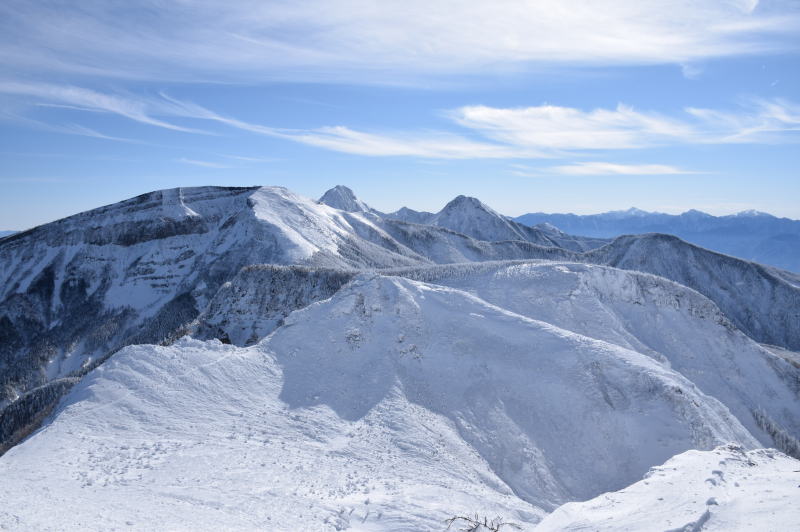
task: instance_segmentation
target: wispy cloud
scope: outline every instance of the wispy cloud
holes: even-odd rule
[[[562,165],[552,166],[544,169],[543,173],[566,175],[584,176],[599,175],[666,175],[689,174],[701,173],[692,171],[680,169],[669,165],[653,164],[622,164],[606,162],[593,161],[591,162],[580,162],[567,165]]]
[[[389,133],[373,133],[357,131],[343,126],[321,128],[304,132],[286,133],[280,135],[285,139],[345,153],[370,156],[412,156],[425,158],[448,159],[513,158],[525,158],[540,156],[531,150],[524,150],[511,146],[471,140],[462,136],[445,133],[415,132]]]
[[[155,96],[139,97],[129,94],[108,94],[78,87],[47,84],[0,82],[0,92],[22,95],[34,103],[62,102],[79,110],[110,113],[147,125],[187,133],[214,134],[210,131],[178,125],[177,120],[208,123],[339,152],[367,156],[408,156],[432,159],[509,159],[572,158],[593,153],[685,144],[775,143],[800,141],[800,105],[784,100],[750,100],[733,109],[688,108],[672,116],[619,104],[616,108],[587,110],[551,105],[514,108],[501,108],[485,106],[467,106],[444,112],[450,124],[438,130],[365,131],[341,125],[302,129],[278,128],[223,115],[195,103],[174,98],[164,93]],[[104,138],[113,138],[79,125],[52,125],[61,132]],[[589,172],[589,166],[564,171]],[[612,172],[611,166],[602,171]]]
[[[667,139],[688,138],[694,134],[693,128],[686,123],[654,113],[641,112],[622,104],[613,109],[598,109],[590,111],[550,105],[522,108],[498,108],[483,106],[473,106],[463,107],[450,112],[449,116],[458,124],[501,142],[517,146],[525,146],[554,151],[567,150],[627,149],[644,147]]]
[[[168,100],[160,99],[156,100],[138,97],[126,97],[122,95],[102,93],[97,91],[79,87],[46,83],[21,82],[11,81],[0,81],[0,93],[24,96],[28,98],[44,100],[44,102],[35,101],[34,104],[62,104],[77,110],[99,112],[113,113],[143,124],[189,133],[207,133],[198,129],[185,127],[156,118],[159,115],[178,115],[178,109],[173,107]]]
[[[221,169],[227,169],[232,168],[232,166],[219,163],[215,162],[207,161],[185,158],[178,158],[177,162],[190,165],[208,168]]]
[[[76,135],[107,140],[130,143],[143,144],[147,144],[146,142],[131,138],[108,135],[90,128],[77,124],[61,124],[49,123],[12,113],[0,111],[0,118],[23,124],[31,128],[63,134]]]
[[[170,2],[143,0],[138,2],[6,0],[0,4],[0,62],[6,71],[66,72],[142,79],[238,81],[281,80],[403,83],[416,78],[485,72],[487,68],[526,69],[538,65],[566,64],[591,65],[690,63],[716,57],[796,50],[800,19],[796,3],[780,2],[778,9],[760,9],[756,0],[699,0],[691,2],[665,2],[658,0],[548,0],[497,0],[490,2],[407,0],[403,2],[364,2],[360,0],[306,0],[267,2],[259,0]]]
[[[279,160],[278,158],[264,157],[246,156],[226,154],[216,154],[219,156],[228,159],[237,161],[241,161],[247,163],[262,163],[275,162]]]
[[[762,99],[757,99],[747,102],[745,112],[736,112],[721,110],[694,108],[687,108],[686,112],[701,122],[709,133],[706,137],[706,142],[729,143],[773,143],[788,140],[800,140],[800,136],[791,134],[800,131],[800,105],[781,99],[766,100]]]

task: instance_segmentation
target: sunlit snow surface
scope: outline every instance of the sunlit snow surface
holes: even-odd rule
[[[185,339],[170,347],[134,346],[126,348],[93,372],[67,396],[50,423],[0,459],[0,486],[0,526],[27,530],[100,529],[443,530],[443,520],[457,513],[496,515],[530,527],[562,503],[624,488],[674,455],[692,448],[709,450],[731,441],[751,449],[759,444],[723,405],[655,358],[529,318],[459,289],[364,273],[330,298],[293,313],[271,336],[249,349]],[[726,482],[735,482],[739,476],[788,478],[800,464],[775,452],[775,460],[727,475]],[[761,480],[749,484],[751,494],[771,509],[785,499],[789,482],[775,482],[769,493]],[[694,517],[695,502],[681,499],[670,515]],[[728,508],[728,501],[718,489],[716,506],[704,506],[712,515]],[[744,523],[747,511],[728,512],[728,523]],[[715,475],[703,464],[685,473]],[[780,518],[791,518],[791,507]]]
[[[641,481],[619,492],[604,494],[587,502],[566,504],[551,514],[536,528],[537,532],[572,530],[607,532],[629,532],[646,530],[724,532],[736,531],[775,532],[797,530],[800,519],[800,506],[797,501],[800,484],[800,462],[772,450],[763,449],[746,452],[736,446],[724,446],[711,451],[688,451],[655,468]]]

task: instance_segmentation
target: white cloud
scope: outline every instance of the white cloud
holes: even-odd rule
[[[792,132],[800,131],[800,106],[784,100],[753,100],[735,110],[720,110],[688,108],[679,116],[669,117],[659,113],[639,111],[621,104],[614,109],[598,109],[586,111],[580,109],[547,105],[523,108],[497,108],[482,106],[463,107],[447,113],[457,123],[496,141],[523,149],[538,150],[555,155],[578,151],[636,149],[658,146],[693,143],[717,144],[736,143],[776,143],[799,140]]]
[[[787,139],[800,140],[797,135],[792,136],[791,133],[800,131],[800,105],[782,99],[766,100],[761,98],[748,102],[744,111],[736,112],[719,110],[695,108],[686,108],[687,112],[702,123],[706,131],[704,141],[711,143],[776,143]]]
[[[176,115],[178,110],[166,100],[151,100],[103,93],[88,89],[74,86],[45,83],[6,81],[0,81],[0,93],[19,95],[34,99],[45,100],[44,104],[67,106],[76,110],[113,113],[144,124],[189,133],[206,133],[197,129],[184,127],[158,119],[154,115]],[[36,100],[36,104],[42,104]]]
[[[336,151],[367,156],[413,156],[425,158],[454,159],[505,158],[535,157],[539,154],[510,146],[470,140],[461,136],[443,133],[407,133],[381,134],[356,131],[346,127],[339,126],[316,129],[301,133],[283,134],[283,138]]]
[[[689,108],[675,116],[639,110],[620,104],[616,108],[587,110],[549,105],[520,108],[497,108],[485,106],[468,106],[446,112],[445,116],[463,129],[462,133],[444,130],[434,131],[361,131],[342,125],[302,129],[277,128],[222,115],[197,104],[176,99],[164,94],[152,97],[138,97],[128,94],[108,94],[78,87],[49,84],[0,81],[0,92],[21,95],[34,104],[66,106],[76,110],[111,113],[140,123],[181,132],[211,134],[207,131],[176,124],[175,119],[211,122],[244,131],[351,154],[370,156],[410,156],[433,159],[464,159],[497,158],[513,159],[564,158],[601,151],[626,150],[691,143],[721,144],[732,143],[774,143],[800,140],[800,105],[783,100],[753,100],[734,110]],[[103,138],[113,138],[79,125],[52,125],[54,130]]]
[[[643,113],[621,104],[615,109],[599,109],[588,111],[573,108],[544,105],[539,107],[516,108],[497,108],[482,106],[462,107],[449,114],[461,126],[479,131],[489,137],[508,144],[552,150],[582,150],[638,148],[677,138],[687,138],[693,136],[693,129],[685,123],[654,113]]]
[[[218,163],[200,160],[185,158],[177,159],[177,162],[190,165],[208,168],[225,169],[232,168],[231,166]]]
[[[553,166],[544,169],[545,173],[565,175],[585,176],[594,175],[669,175],[699,173],[677,168],[669,165],[653,164],[619,164],[615,163],[592,161],[594,162],[579,162],[574,164]]]
[[[572,0],[496,0],[489,2],[454,0],[414,0],[373,2],[364,0],[244,0],[225,2],[206,0],[165,2],[158,0],[119,1],[97,0],[37,2],[29,0],[6,0],[0,4],[0,63],[9,71],[68,72],[126,78],[219,81],[284,79],[400,83],[417,78],[453,74],[485,73],[487,68],[526,69],[532,65],[560,63],[584,65],[690,63],[710,58],[798,49],[796,34],[800,27],[797,4],[781,0],[770,0],[763,8],[755,0]]]

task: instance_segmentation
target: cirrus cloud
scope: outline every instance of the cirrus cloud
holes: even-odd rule
[[[361,0],[240,0],[236,1],[186,0],[180,2],[103,0],[6,0],[0,4],[0,63],[7,72],[65,73],[157,80],[265,81],[272,80],[396,83],[461,74],[485,73],[487,69],[522,70],[553,64],[600,65],[688,64],[713,58],[796,50],[800,19],[796,4],[782,0],[707,0],[664,2],[660,0],[560,0],[472,2],[453,0],[391,0],[380,2]]]
[[[735,109],[714,109],[688,108],[673,117],[620,104],[616,108],[587,110],[549,105],[518,108],[499,108],[484,106],[466,106],[443,113],[461,130],[361,131],[342,125],[302,129],[278,128],[226,116],[195,103],[176,99],[161,92],[158,96],[140,97],[124,94],[109,94],[73,86],[27,82],[0,81],[0,92],[24,98],[31,106],[67,105],[78,111],[111,113],[139,123],[184,133],[214,134],[213,132],[184,125],[178,121],[200,121],[340,152],[368,156],[407,156],[437,159],[471,159],[490,158],[513,159],[566,158],[604,151],[628,150],[683,144],[780,143],[800,141],[800,105],[781,99],[753,99]],[[96,131],[72,124],[53,128],[115,140]]]

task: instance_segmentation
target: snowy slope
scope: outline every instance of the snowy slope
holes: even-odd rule
[[[589,501],[564,505],[548,516],[535,528],[535,532],[560,531],[634,532],[654,529],[680,531],[727,532],[731,531],[776,532],[795,530],[800,522],[800,506],[796,504],[800,471],[800,462],[772,450],[757,450],[746,452],[734,444],[707,451],[688,451],[651,470],[643,480],[619,492],[607,493]]]
[[[797,384],[800,380],[800,369],[792,363],[764,348],[736,329],[715,304],[695,291],[660,277],[607,267],[570,263],[520,263],[493,267],[489,264],[455,273],[443,266],[414,271],[425,280],[465,290],[487,301],[520,314],[651,356],[689,379],[705,393],[721,401],[765,446],[775,446],[800,457],[800,398]]]
[[[757,341],[800,351],[800,276],[791,273],[717,253],[689,244],[674,236],[657,234],[618,237],[611,244],[584,254],[583,260],[630,270],[643,271],[664,277],[694,289],[712,299],[733,323]]]
[[[707,394],[719,400],[764,444],[800,456],[800,400],[796,384],[800,381],[800,368],[784,356],[777,356],[738,331],[711,301],[695,291],[661,277],[602,266],[559,262],[517,262],[451,265],[391,270],[387,273],[463,290],[499,307],[583,335],[639,352],[680,373]],[[290,311],[329,297],[356,273],[263,266],[245,269],[215,299],[211,310],[202,316],[203,338],[215,337],[241,345],[255,342],[272,332]]]
[[[189,330],[194,337],[204,339],[216,338],[224,342],[241,346],[253,344],[265,337],[281,325],[284,318],[293,311],[303,308],[314,302],[329,298],[353,277],[358,271],[318,269],[297,266],[253,265],[242,269],[231,281],[223,285]]]
[[[52,395],[46,385],[62,377],[79,375],[121,346],[137,343],[157,343],[169,338],[186,323],[194,319],[221,286],[245,266],[256,263],[301,264],[342,268],[398,266],[425,263],[429,260],[400,245],[367,218],[318,204],[280,187],[244,188],[201,187],[158,191],[42,226],[0,240],[0,444],[21,424],[26,424],[35,412],[7,414],[4,407],[23,398],[35,405]],[[39,396],[26,398],[28,391]]]
[[[32,437],[0,458],[0,476],[16,480],[0,484],[0,524],[23,529],[135,528],[323,530],[441,530],[443,519],[457,513],[479,512],[529,524],[562,503],[620,489],[675,454],[691,448],[708,449],[732,440],[750,448],[758,444],[721,403],[703,394],[684,377],[647,356],[521,316],[459,290],[396,277],[362,274],[331,297],[291,314],[275,332],[255,347],[238,348],[213,341],[182,340],[170,347],[130,346],[93,371],[66,397],[54,418]]]

